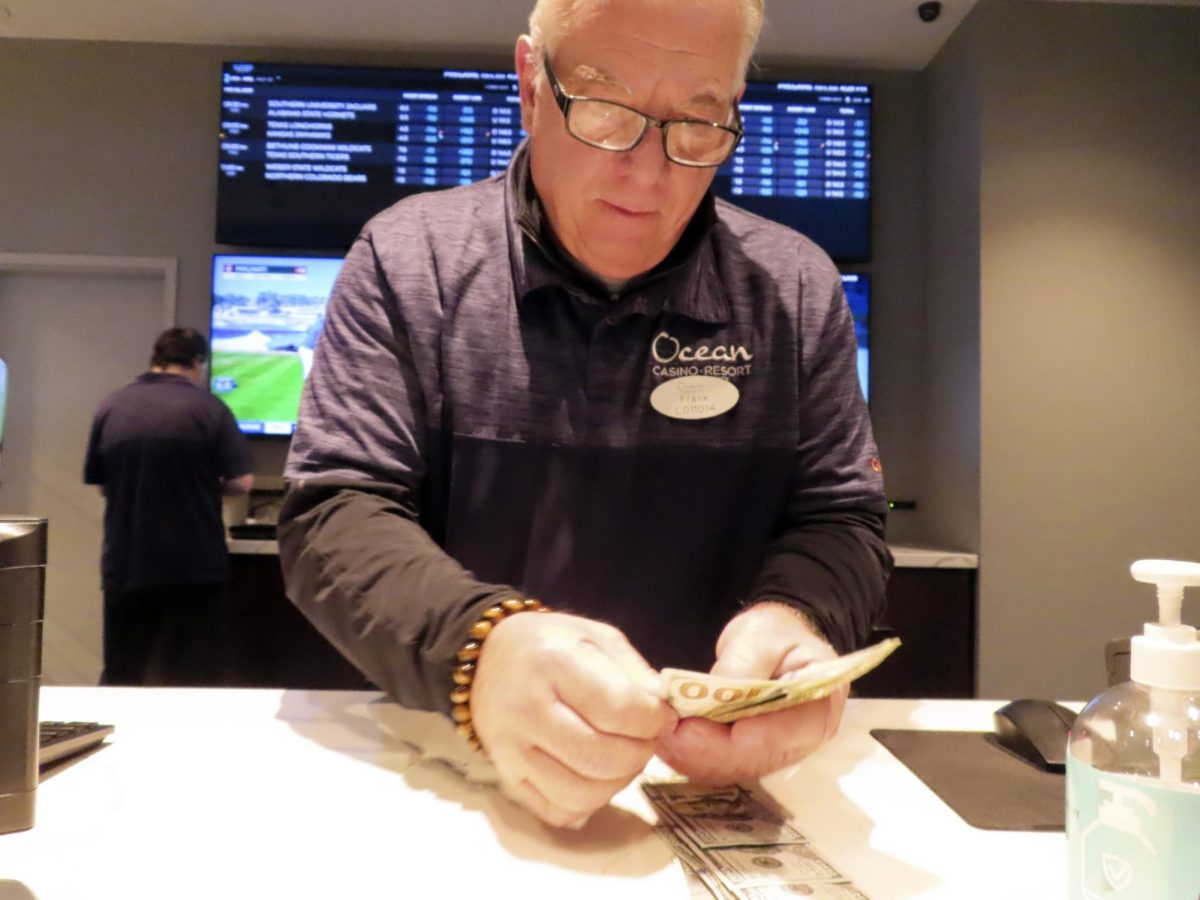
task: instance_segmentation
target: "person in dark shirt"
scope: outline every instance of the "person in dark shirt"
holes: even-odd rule
[[[230,568],[221,512],[221,496],[248,493],[253,483],[248,445],[227,406],[202,388],[208,351],[206,338],[191,328],[172,328],[162,333],[155,343],[149,371],[104,399],[93,418],[84,465],[84,483],[98,485],[106,500],[101,570],[104,604],[103,624],[104,664],[101,685],[211,685],[221,683],[226,643],[223,629]]]
[[[805,237],[712,197],[714,169],[734,152],[741,130],[737,103],[762,20],[763,0],[539,0],[515,51],[524,129],[529,133],[503,177],[403,200],[369,222],[349,252],[332,295],[287,463],[279,545],[289,595],[342,653],[403,705],[449,713],[465,738],[488,753],[507,792],[549,824],[578,827],[635,777],[653,753],[695,780],[726,783],[755,778],[804,757],[835,733],[847,693],[725,725],[677,717],[659,695],[658,667],[701,668],[729,677],[774,678],[862,645],[880,615],[891,559],[885,544],[882,472],[856,373],[853,324],[835,265]],[[526,616],[538,600],[553,611]]]

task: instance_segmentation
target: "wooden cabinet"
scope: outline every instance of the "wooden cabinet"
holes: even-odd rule
[[[286,597],[278,555],[274,553],[235,553],[231,557],[232,571],[230,625],[231,639],[229,671],[225,682],[227,686],[311,689],[373,689],[373,685],[330,644]]]
[[[970,698],[975,696],[977,623],[974,568],[928,568],[896,567],[887,589],[888,609],[885,625],[877,630],[873,640],[894,635],[901,639],[902,645],[876,669],[854,682],[854,696],[885,698]]]
[[[887,626],[876,631],[875,640],[895,633],[903,645],[878,668],[855,682],[854,695],[868,697],[970,698],[975,692],[976,621],[975,572],[968,558],[953,554],[950,562],[959,567],[941,568],[950,557],[914,555],[896,551],[897,565],[889,582]],[[232,642],[228,686],[318,689],[367,689],[373,685],[337,652],[285,596],[281,571],[273,542],[234,542],[231,622]],[[251,552],[238,552],[239,545]]]

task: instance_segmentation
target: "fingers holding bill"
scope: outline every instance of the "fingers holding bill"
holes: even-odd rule
[[[659,757],[676,771],[700,783],[718,785],[757,779],[801,760],[821,746],[836,732],[844,705],[846,692],[844,688],[828,697],[725,725],[698,718],[682,719],[673,732],[663,737],[659,747]]]

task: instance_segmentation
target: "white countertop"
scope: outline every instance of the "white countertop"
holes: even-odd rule
[[[978,569],[978,554],[927,547],[889,544],[897,568]]]
[[[450,763],[424,760],[420,752],[461,746],[442,717],[401,709],[374,693],[356,692],[46,687],[42,691],[41,719],[99,720],[117,726],[107,746],[43,779],[37,795],[37,825],[28,832],[0,836],[0,898],[160,900],[164,898],[344,898],[489,897],[683,900],[690,895],[678,864],[651,828],[655,817],[634,786],[578,833],[549,829],[502,797],[494,787],[467,779]],[[777,800],[820,853],[874,900],[1063,897],[1066,892],[1066,844],[1063,834],[981,831],[969,827],[867,733],[873,727],[988,730],[997,701],[851,700],[839,735],[812,757],[764,780],[759,789]]]
[[[226,543],[230,553],[244,555],[278,555],[279,551],[277,540],[245,539],[227,538]]]

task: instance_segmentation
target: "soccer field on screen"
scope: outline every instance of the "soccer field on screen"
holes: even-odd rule
[[[230,407],[237,421],[292,422],[296,420],[303,383],[303,366],[295,352],[259,352],[215,351],[212,355],[212,384],[216,395]],[[232,378],[233,390],[220,390],[221,380]]]

